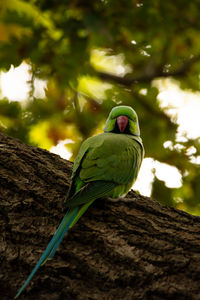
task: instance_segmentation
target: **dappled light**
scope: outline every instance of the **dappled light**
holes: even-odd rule
[[[0,61],[1,65],[0,84],[0,130],[29,144],[44,148],[73,161],[83,140],[91,136],[102,132],[108,114],[113,107],[120,104],[132,106],[137,111],[146,154],[138,179],[133,188],[145,195],[151,195],[163,204],[170,205],[194,214],[200,215],[200,124],[199,120],[200,104],[199,82],[200,66],[200,25],[197,1],[177,1],[175,6],[172,2],[158,1],[118,1],[117,6],[114,1],[72,1],[36,1],[9,0],[1,2],[0,34]]]

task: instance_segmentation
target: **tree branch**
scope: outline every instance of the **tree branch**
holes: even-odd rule
[[[107,299],[111,300],[118,299],[161,299],[190,299],[195,300],[199,299],[200,257],[200,218],[172,208],[164,207],[153,200],[131,191],[126,198],[117,201],[103,200],[97,200],[64,239],[55,256],[54,260],[47,262],[38,272],[22,295],[20,299],[56,299]],[[18,289],[27,277],[39,258],[63,216],[62,205],[69,183],[72,164],[49,152],[35,147],[31,147],[0,133],[0,241],[0,299],[12,299]]]
[[[132,84],[140,82],[143,83],[150,82],[154,79],[161,77],[182,77],[186,76],[190,69],[196,62],[200,60],[200,55],[197,55],[184,62],[177,70],[169,72],[164,71],[162,67],[162,69],[158,69],[155,71],[149,74],[145,73],[140,75],[141,76],[133,77],[128,76],[126,77],[120,77],[113,74],[105,73],[106,72],[97,71],[97,76],[101,79],[106,81],[110,81],[116,83],[121,84],[125,86],[130,87]]]

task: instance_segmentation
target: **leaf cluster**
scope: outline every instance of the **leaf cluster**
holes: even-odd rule
[[[200,144],[198,139],[190,139],[186,136],[184,141],[177,141],[177,135],[178,125],[176,120],[169,116],[161,107],[157,97],[159,93],[159,89],[152,84],[153,80],[159,78],[176,78],[183,89],[189,89],[195,92],[199,90],[200,54],[200,21],[198,11],[198,1],[177,0],[176,2],[156,0],[151,1],[107,0],[98,1],[78,0],[74,1],[34,0],[29,1],[17,0],[0,1],[0,67],[2,71],[8,71],[11,65],[18,66],[24,61],[31,66],[30,94],[25,104],[10,101],[4,98],[0,99],[0,129],[28,143],[49,149],[61,140],[70,140],[74,143],[68,144],[68,148],[72,153],[72,159],[76,155],[82,140],[101,131],[107,115],[111,108],[118,104],[131,105],[138,113],[142,135],[146,152],[146,157],[151,157],[161,162],[177,167],[182,176],[182,186],[177,189],[168,187],[154,175],[153,190],[153,196],[164,203],[183,209],[196,214],[200,214],[200,190],[199,186],[200,170],[199,164],[195,164],[194,160],[199,158]],[[46,80],[45,98],[39,98],[35,96],[35,79]],[[163,147],[166,140],[171,142],[171,148]],[[192,146],[195,150],[191,157],[188,153]]]

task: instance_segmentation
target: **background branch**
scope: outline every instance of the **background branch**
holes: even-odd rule
[[[121,84],[128,87],[135,83],[142,83],[151,82],[153,79],[161,77],[165,78],[166,77],[183,77],[187,75],[193,65],[200,60],[200,55],[199,55],[192,57],[183,63],[177,70],[173,71],[167,71],[163,70],[163,66],[162,68],[158,68],[152,72],[146,73],[148,72],[145,72],[139,76],[133,77],[128,76],[124,77],[120,77],[113,74],[105,73],[106,72],[97,71],[97,74],[99,78],[105,81],[110,81],[116,83]]]

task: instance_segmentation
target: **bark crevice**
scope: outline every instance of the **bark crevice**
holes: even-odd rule
[[[132,190],[126,198],[113,201],[106,199],[96,201],[64,239],[53,260],[42,266],[19,299],[71,299],[99,299],[103,300],[130,299],[200,299],[200,218],[172,208],[162,206],[150,198],[139,195]],[[70,183],[72,164],[49,152],[35,147],[31,147],[0,133],[0,299],[12,299],[18,289],[27,277],[35,265],[57,227],[63,216],[62,204]]]

